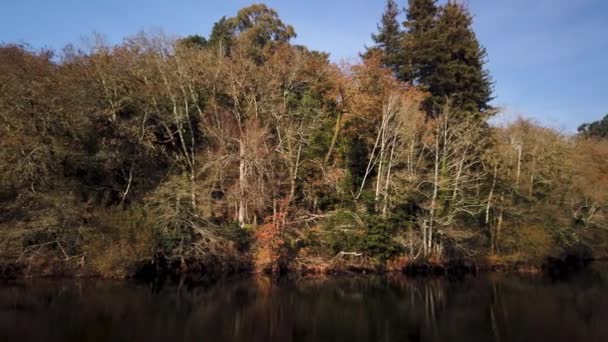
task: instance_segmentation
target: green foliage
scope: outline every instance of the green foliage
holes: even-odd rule
[[[383,57],[382,58],[383,65],[392,70],[395,74],[399,73],[402,63],[402,37],[403,33],[398,21],[399,9],[397,3],[393,0],[388,0],[386,6],[385,11],[382,16],[380,25],[378,23],[378,33],[371,35],[375,45],[367,50],[364,57],[370,54],[378,51],[382,53]]]
[[[332,255],[336,255],[338,253],[343,251],[348,252],[358,252],[363,242],[363,238],[365,231],[365,227],[364,223],[356,213],[344,210],[335,212],[323,222],[323,228],[326,235],[326,245],[330,248]]]
[[[348,211],[339,211],[330,216],[324,223],[328,247],[330,247],[334,255],[343,252],[348,252],[363,253],[365,256],[370,257],[382,262],[386,261],[399,254],[402,250],[398,243],[393,239],[397,231],[397,226],[394,222],[372,215],[361,216],[355,213]]]
[[[218,22],[214,23],[210,36],[208,40],[210,45],[216,47],[220,47],[226,50],[231,46],[234,34],[232,25],[226,17],[222,17]]]
[[[406,16],[406,20],[403,24],[406,30],[403,37],[404,55],[398,75],[400,79],[416,84],[429,85],[424,81],[435,73],[435,61],[439,42],[434,38],[438,11],[436,0],[409,0],[409,5]]]
[[[423,86],[429,91],[430,95],[426,102],[425,106],[428,113],[436,112],[450,99],[452,105],[467,112],[486,111],[493,108],[488,104],[492,99],[492,83],[488,72],[483,68],[487,58],[485,50],[479,43],[472,28],[472,18],[467,9],[462,5],[452,2],[438,8],[433,0],[411,0],[407,14],[407,19],[404,23],[406,30],[403,41],[405,54],[399,76],[403,80]]]
[[[369,154],[369,149],[367,144],[362,138],[356,137],[347,143],[347,164],[350,172],[352,184],[351,183],[352,188],[356,189],[362,183],[366,170],[369,160],[368,156]]]
[[[237,40],[241,41],[243,45],[248,45],[247,47],[252,56],[260,57],[263,49],[276,43],[287,43],[291,39],[297,36],[292,26],[283,23],[278,16],[277,12],[263,4],[254,4],[238,11],[237,16],[228,18],[224,17],[214,24],[209,40],[209,44],[216,47],[220,46],[227,52],[236,45]]]
[[[239,10],[236,17],[230,19],[235,30],[239,33],[246,33],[250,40],[262,46],[271,41],[287,42],[296,36],[296,34],[292,26],[284,24],[280,19],[277,12],[263,4],[255,4]]]
[[[580,136],[589,137],[604,138],[608,137],[608,114],[603,119],[589,123],[585,123],[578,127],[578,131]]]
[[[488,72],[483,68],[487,57],[485,49],[481,47],[472,29],[472,17],[464,7],[455,3],[450,3],[442,7],[436,26],[434,38],[438,45],[434,47],[438,57],[434,61],[434,72],[423,79],[422,83],[428,86],[431,96],[428,103],[433,108],[437,108],[443,105],[448,97],[454,106],[467,112],[485,111],[491,108],[489,103],[492,99],[492,84]]]
[[[177,46],[180,47],[180,46],[186,48],[190,49],[205,48],[208,44],[208,42],[206,38],[202,36],[198,35],[190,35],[186,37],[178,40],[177,42]]]
[[[218,236],[227,240],[235,244],[237,250],[241,252],[245,252],[249,250],[251,246],[254,241],[253,232],[254,227],[241,228],[238,222],[233,222],[229,224],[226,224],[218,228],[217,232]]]
[[[157,251],[158,250],[170,257],[177,255],[182,255],[189,247],[195,239],[195,234],[198,228],[205,224],[201,219],[192,203],[190,195],[187,190],[188,184],[185,174],[165,182],[150,196],[146,199],[146,208],[150,215],[155,219],[152,228]]]
[[[403,252],[403,250],[399,244],[395,241],[394,237],[398,229],[394,222],[376,216],[372,216],[368,219],[366,232],[362,241],[361,250],[367,254],[383,262],[389,260]]]

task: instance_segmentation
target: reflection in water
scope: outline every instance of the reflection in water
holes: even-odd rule
[[[100,281],[60,282],[37,281],[0,287],[0,340],[17,341],[321,341],[608,341],[608,277],[608,273],[591,270],[557,282],[539,278],[521,278],[513,276],[472,277],[461,280],[433,279],[410,279],[403,277],[338,278],[292,282],[275,282],[264,279],[227,281],[208,287],[159,287],[129,283]]]

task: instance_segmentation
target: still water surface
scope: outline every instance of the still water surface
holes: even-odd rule
[[[458,279],[413,279],[400,276],[384,277],[334,278],[323,280],[286,281],[274,282],[262,279],[225,281],[209,286],[164,286],[102,281],[36,281],[0,285],[0,341],[261,341],[552,341],[608,341],[608,272],[600,267],[594,267],[565,279],[492,275]]]

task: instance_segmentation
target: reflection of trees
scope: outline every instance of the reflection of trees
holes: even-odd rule
[[[38,282],[21,286],[5,286],[0,289],[0,340],[64,340],[76,336],[81,340],[140,340],[269,341],[508,341],[512,340],[575,341],[608,341],[608,328],[604,322],[608,317],[608,284],[600,273],[585,273],[555,284],[545,280],[510,277],[476,278],[453,280],[442,278],[409,279],[401,276],[387,277],[335,278],[277,282],[262,278],[250,280],[233,280],[202,287],[174,286],[154,287],[121,283],[87,281],[78,283]]]

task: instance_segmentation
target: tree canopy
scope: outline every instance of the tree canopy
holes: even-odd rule
[[[277,13],[264,5],[253,5],[215,23],[209,38],[197,34],[179,38],[141,33],[124,39],[121,44],[109,45],[99,39],[94,47],[84,52],[68,45],[60,55],[11,44],[0,46],[0,224],[1,260],[21,265],[32,272],[126,277],[145,265],[167,272],[226,272],[231,270],[331,272],[341,267],[379,270],[400,269],[412,263],[469,260],[500,263],[535,262],[565,253],[587,256],[608,256],[608,215],[605,211],[608,164],[608,142],[591,136],[604,136],[605,121],[582,126],[580,136],[573,138],[523,119],[498,128],[487,123],[491,83],[483,67],[485,55],[470,27],[472,19],[464,7],[451,3],[437,8],[434,1],[411,1],[403,37],[395,38],[396,3],[390,2],[376,38],[378,51],[370,51],[360,63],[345,65],[332,64],[327,54],[292,44],[294,29],[281,21]],[[387,56],[401,38],[406,45],[395,48],[395,57],[405,51],[400,72]]]
[[[382,52],[382,61],[383,65],[390,69],[396,74],[398,74],[402,65],[401,59],[403,58],[402,53],[402,39],[403,33],[398,21],[398,17],[400,12],[397,3],[393,0],[388,0],[385,11],[382,16],[380,25],[378,23],[378,33],[372,34],[372,39],[375,44],[372,48],[367,48],[366,54],[364,58],[368,57],[370,53],[378,52]]]
[[[376,44],[372,49],[382,52],[384,65],[393,71],[400,80],[428,90],[429,96],[425,101],[424,106],[429,115],[433,115],[449,100],[453,106],[465,112],[484,112],[491,115],[492,83],[489,73],[484,68],[487,58],[486,52],[480,45],[472,28],[472,18],[465,6],[451,1],[442,6],[438,6],[435,0],[410,0],[406,13],[406,19],[403,23],[403,30],[398,24],[397,17],[399,13],[394,1],[388,1],[386,10],[378,27],[379,32],[372,36]]]
[[[603,119],[589,123],[585,123],[578,127],[578,131],[580,135],[587,137],[605,138],[608,137],[608,114]]]

